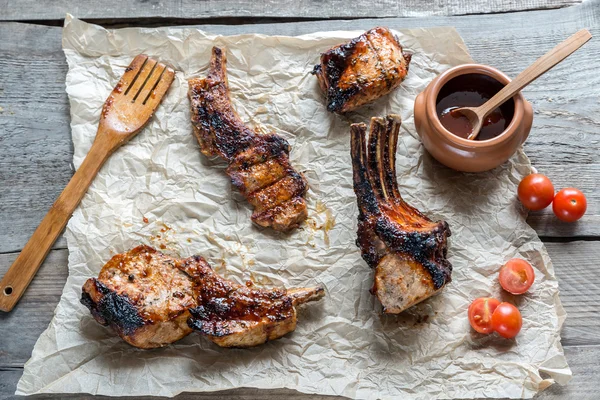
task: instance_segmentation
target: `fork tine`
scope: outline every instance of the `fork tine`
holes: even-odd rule
[[[128,97],[134,98],[138,93],[144,86],[151,73],[152,73],[158,61],[151,59],[153,58],[148,58],[135,80],[124,94]]]
[[[131,84],[134,83],[138,74],[148,58],[146,55],[140,54],[134,58],[130,64],[125,70],[124,74],[115,88],[116,93],[123,93],[127,92]]]
[[[151,92],[155,88],[159,81],[165,69],[164,64],[158,63],[151,74],[143,88],[136,94],[133,100],[136,102],[141,102],[145,103],[146,100]]]
[[[174,79],[175,72],[172,68],[166,67],[155,87],[152,91],[149,92],[147,96],[144,100],[144,105],[153,109],[155,109],[158,105],[169,88]]]

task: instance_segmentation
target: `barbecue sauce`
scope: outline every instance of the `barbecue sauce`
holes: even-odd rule
[[[442,125],[453,134],[462,138],[467,138],[472,131],[472,127],[468,119],[463,115],[452,111],[461,107],[478,107],[495,95],[504,85],[489,76],[481,74],[464,74],[456,77],[447,82],[439,92],[436,103],[436,111]],[[514,114],[514,100],[510,99],[487,116],[476,140],[488,140],[500,135],[509,125]]]

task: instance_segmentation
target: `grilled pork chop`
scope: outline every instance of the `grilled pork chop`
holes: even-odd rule
[[[354,190],[356,194],[359,208],[357,245],[361,248],[362,256],[369,266],[375,269],[374,285],[371,291],[381,302],[385,313],[397,314],[440,291],[451,279],[452,266],[447,259],[447,237],[451,235],[448,224],[444,221],[434,222],[403,200],[399,192],[396,179],[395,158],[398,135],[401,121],[398,115],[389,115],[385,118],[372,118],[368,142],[366,138],[366,124],[351,124],[351,149],[353,168]]]
[[[232,182],[255,209],[251,219],[260,226],[273,228],[278,231],[286,231],[296,227],[307,218],[307,209],[304,197],[308,187],[305,178],[290,165],[289,158],[290,147],[287,141],[274,133],[260,134],[245,125],[232,107],[226,73],[226,56],[223,49],[213,47],[209,73],[206,78],[189,80],[189,94],[191,106],[191,118],[195,134],[202,153],[208,156],[219,156],[230,164],[227,170]]]
[[[320,64],[315,65],[313,72],[317,77],[321,88],[327,97],[327,109],[331,112],[343,113],[357,108],[389,93],[401,84],[408,72],[411,55],[404,52],[397,38],[385,27],[377,27],[346,43],[342,44],[331,49],[321,55]]]
[[[203,259],[194,261],[205,264],[190,271],[193,279],[203,283],[198,288],[198,306],[189,310],[193,316],[188,321],[189,326],[206,336],[212,341],[222,347],[252,347],[280,337],[287,333],[295,330],[297,321],[295,306],[307,302],[320,299],[324,296],[323,288],[276,289],[270,290],[254,288],[237,284],[222,278],[213,272]]]
[[[251,347],[278,338],[295,329],[297,320],[295,306],[324,297],[323,288],[271,289],[253,289],[238,285],[219,276],[201,256],[195,256],[184,259],[172,258],[148,246],[141,245],[123,254],[115,255],[102,269],[98,277],[87,280],[83,287],[81,302],[89,308],[96,321],[103,325],[108,325],[124,340],[133,346],[146,349],[165,346],[186,336],[195,329],[220,346],[227,347]]]
[[[89,278],[83,286],[81,302],[89,308],[96,321],[103,325],[107,325],[114,329],[121,338],[133,346],[141,348],[153,348],[163,346],[183,338],[193,330],[187,325],[187,320],[190,316],[189,308],[197,306],[194,283],[190,278],[179,266],[180,261],[163,254],[148,246],[139,246],[129,251],[113,256],[101,270],[97,278]]]

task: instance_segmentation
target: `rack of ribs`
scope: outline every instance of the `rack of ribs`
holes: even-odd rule
[[[348,42],[332,48],[321,55],[320,63],[315,66],[312,73],[317,76],[321,88],[327,98],[327,111],[341,113],[351,111],[363,105],[373,101],[389,93],[399,86],[405,78],[408,72],[411,55],[405,52],[397,39],[387,27],[377,27]]]
[[[219,156],[230,164],[226,171],[233,184],[254,208],[251,219],[258,225],[280,231],[288,231],[300,225],[307,217],[307,209],[304,197],[308,187],[305,178],[290,165],[289,158],[290,147],[287,141],[274,133],[260,134],[246,126],[232,107],[226,73],[226,56],[224,50],[213,46],[208,77],[189,80],[189,89],[188,94],[191,105],[191,117],[194,133],[199,143],[201,152],[207,156]]]
[[[95,320],[101,324],[110,327],[126,342],[136,347],[146,349],[165,346],[182,338],[195,330],[221,347],[251,347],[276,339],[295,330],[297,321],[295,306],[324,297],[324,290],[320,287],[287,289],[254,289],[250,282],[245,286],[226,280],[213,271],[209,264],[200,256],[178,259],[164,254],[151,247],[142,245],[124,253],[115,255],[102,269],[97,278],[89,278],[83,286],[81,301],[91,312]]]
[[[395,158],[398,136],[401,120],[398,115],[389,115],[385,118],[372,118],[367,142],[367,126],[363,123],[351,125],[351,148],[354,188],[359,209],[357,239],[363,259],[375,270],[374,282],[371,292],[379,299],[385,313],[397,314],[440,291],[451,279],[452,266],[447,259],[447,239],[451,234],[448,224],[444,221],[434,222],[403,200],[399,192],[396,177]]]

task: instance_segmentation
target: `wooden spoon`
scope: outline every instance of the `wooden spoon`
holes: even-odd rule
[[[558,45],[543,56],[538,59],[495,95],[479,107],[463,107],[452,110],[451,112],[453,116],[461,114],[469,120],[472,130],[467,139],[473,140],[476,139],[482,127],[486,117],[494,110],[512,97],[523,88],[566,58],[593,37],[588,30],[582,29]]]
[[[148,122],[174,79],[174,70],[143,55],[139,55],[131,63],[103,106],[98,129],[95,140],[85,159],[66,187],[52,206],[0,283],[0,310],[6,312],[11,311],[26,289],[48,253],[103,164],[113,152],[137,134]]]

